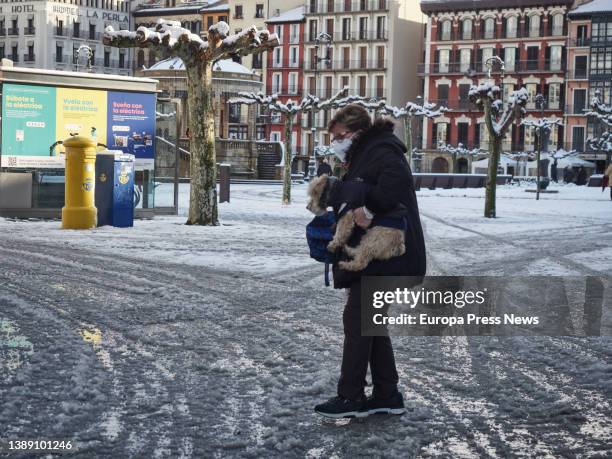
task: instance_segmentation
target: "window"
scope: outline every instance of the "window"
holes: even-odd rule
[[[484,22],[484,34],[483,38],[488,39],[493,39],[495,34],[495,20],[492,18],[486,18]]]
[[[574,61],[574,78],[579,79],[587,79],[587,56],[575,56]]]
[[[459,96],[460,108],[463,109],[470,109],[469,92],[471,85],[469,84],[459,84],[458,89],[459,87]]]
[[[537,15],[532,15],[529,19],[529,37],[539,37],[540,33],[540,17]]]
[[[555,14],[552,18],[552,35],[555,36],[559,36],[563,35],[564,25],[564,21],[563,14],[559,13]]]
[[[527,69],[530,70],[536,70],[538,67],[538,59],[539,47],[535,46],[528,46],[527,49]]]
[[[343,47],[342,50],[342,68],[345,69],[349,69],[350,67],[350,48],[348,47]]]
[[[447,41],[451,39],[451,22],[450,20],[446,20],[442,22],[441,27],[440,40]]]
[[[144,65],[145,59],[144,52],[143,50],[139,50],[137,56],[137,68],[141,70]],[[106,51],[105,53],[105,60],[106,58]],[[106,62],[105,65],[106,67]]]
[[[213,16],[209,16],[208,18],[207,16],[207,27],[208,29],[213,26],[214,20]]]
[[[517,48],[511,47],[508,47],[504,48],[504,56],[505,70],[508,71],[515,71],[516,65],[515,59],[516,55],[516,52]]]
[[[341,88],[348,87],[349,85],[349,77],[347,76],[342,76],[340,80],[341,84]]]
[[[463,72],[467,72],[471,67],[471,53],[472,53],[471,49],[461,49],[460,52],[460,71]]]
[[[442,73],[448,73],[449,69],[449,64],[450,50],[445,49],[447,50],[439,50],[439,72]]]
[[[121,68],[125,68],[125,54],[124,52],[120,52],[119,55],[119,60],[118,67]]]
[[[283,39],[283,26],[281,25],[276,25],[275,28],[275,32],[278,37],[280,43],[282,43]]]
[[[314,41],[317,37],[317,26],[318,24],[317,20],[310,20],[309,23],[309,41]]]
[[[56,45],[55,62],[61,63],[62,61],[63,63],[63,47],[59,45]]]
[[[294,72],[290,72],[288,76],[288,94],[297,94],[298,92],[298,74]]]
[[[440,122],[442,123],[436,123],[437,128],[436,137],[436,146],[449,144],[448,140],[448,138],[450,134],[450,129],[448,129],[448,123],[444,123]]]
[[[493,55],[494,48],[489,47],[487,48],[482,48],[482,72],[486,72],[488,69],[486,64],[488,59],[489,59],[494,56]]]
[[[380,75],[376,77],[376,97],[379,98],[384,98],[384,76]]]
[[[441,104],[446,103],[448,102],[449,92],[449,85],[447,84],[439,84],[437,88],[438,98],[438,103]]]
[[[282,48],[280,47],[275,47],[273,51],[273,66],[276,67],[281,67],[282,65]]]
[[[363,97],[367,97],[366,91],[367,91],[366,87],[367,77],[363,76],[359,76],[358,79],[358,94]]]
[[[468,40],[472,38],[472,35],[473,23],[471,19],[465,19],[462,24],[462,37],[464,40]]]
[[[89,29],[89,39],[91,40],[95,40],[96,38],[96,25],[94,24],[90,24]]]
[[[260,53],[255,53],[257,54],[253,54],[252,61],[252,65],[253,69],[262,69],[262,54]]]
[[[298,43],[300,42],[299,31],[299,24],[291,24],[290,27],[290,43]]]
[[[351,39],[351,19],[349,18],[343,18],[342,23],[342,38],[343,40],[347,40]]]
[[[376,47],[377,51],[377,67],[381,69],[385,67],[386,66],[385,59],[385,47],[383,46],[378,46]]]
[[[513,16],[506,18],[506,38],[516,38],[517,36],[517,17]]]
[[[584,152],[585,138],[585,130],[584,126],[572,126],[572,149],[578,152]]]
[[[377,16],[377,21],[376,38],[379,39],[386,39],[386,20],[385,16],[379,16],[378,18]]]
[[[558,110],[560,107],[560,99],[561,87],[559,83],[550,83],[548,89],[548,108]]]
[[[367,17],[363,17],[359,19],[359,38],[363,40],[363,39],[367,39],[368,25],[368,19]]]
[[[359,47],[359,68],[364,69],[368,68],[367,67],[367,47],[363,46],[365,47]]]
[[[264,5],[262,4],[256,4],[256,8],[255,17],[258,18],[263,18],[264,16]]]
[[[334,19],[332,18],[328,18],[330,19],[326,19],[325,24],[325,29],[326,33],[330,35],[333,39],[334,29]]]
[[[243,17],[243,9],[242,5],[236,5],[235,7],[235,11],[234,18],[237,19],[242,19]]]
[[[19,61],[18,56],[18,49],[17,45],[13,45],[11,49],[11,60],[15,61],[13,62],[17,62]]]
[[[550,64],[549,69],[552,71],[557,71],[561,70],[562,58],[562,46],[556,45],[552,45],[554,46],[550,46]]]
[[[467,122],[458,122],[457,125],[457,135],[458,135],[457,139],[458,143],[460,143],[465,146],[469,145],[468,144],[468,130],[469,126]]]
[[[570,111],[574,114],[583,114],[586,107],[586,89],[574,89],[573,94],[573,110]]]
[[[535,109],[536,107],[535,100],[537,93],[538,89],[538,85],[534,83],[529,83],[525,85],[525,86],[527,90],[529,98],[527,104],[527,108],[530,109]]]
[[[298,67],[299,65],[299,46],[291,46],[289,51],[290,59],[290,66],[294,67]]]
[[[240,123],[240,120],[241,108],[240,104],[228,104],[229,108],[229,122],[232,123]]]
[[[274,73],[272,77],[272,92],[273,94],[277,94],[281,92],[281,74],[279,73]]]

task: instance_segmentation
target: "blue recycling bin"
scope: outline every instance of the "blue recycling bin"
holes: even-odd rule
[[[97,154],[96,163],[95,205],[98,210],[98,226],[110,225],[116,227],[132,227],[134,220],[134,190],[135,160],[134,155],[124,153],[120,151],[105,151]]]

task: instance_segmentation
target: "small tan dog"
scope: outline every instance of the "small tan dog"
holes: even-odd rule
[[[339,267],[344,270],[351,271],[361,271],[373,260],[385,260],[405,254],[404,231],[400,229],[382,226],[369,227],[357,247],[350,247],[346,245],[356,225],[352,208],[345,211],[336,224],[336,229],[333,240],[327,246],[328,251],[335,252],[341,247],[353,260],[339,262]],[[326,213],[330,195],[338,179],[325,174],[312,180],[308,188],[308,194],[310,198],[306,209],[319,216]],[[346,203],[341,206],[341,215],[345,207]]]

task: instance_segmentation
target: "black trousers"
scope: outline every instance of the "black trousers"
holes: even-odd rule
[[[347,302],[343,313],[344,335],[344,345],[340,379],[338,385],[338,395],[344,398],[353,399],[361,397],[364,393],[368,363],[371,370],[373,386],[373,395],[378,398],[388,398],[397,392],[398,377],[391,340],[388,336],[361,336],[361,285],[359,280],[351,285]]]

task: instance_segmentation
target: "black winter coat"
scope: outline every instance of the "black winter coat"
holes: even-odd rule
[[[412,174],[405,156],[406,147],[393,133],[393,122],[378,119],[370,129],[359,135],[347,153],[348,170],[334,192],[333,204],[336,215],[342,202],[349,202],[352,209],[364,205],[375,214],[373,225],[377,222],[375,218],[390,214],[397,215],[397,208],[403,206],[407,222],[405,239],[406,251],[404,255],[385,260],[374,260],[361,272],[352,272],[339,269],[338,262],[347,258],[343,252],[337,257],[333,266],[334,288],[348,288],[363,275],[378,276],[424,276],[426,272],[426,251]],[[347,245],[356,247],[365,231],[357,226]]]

